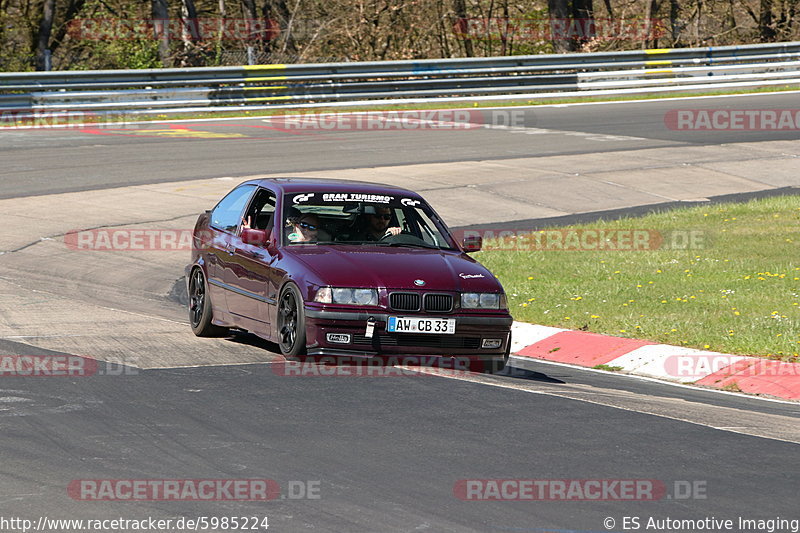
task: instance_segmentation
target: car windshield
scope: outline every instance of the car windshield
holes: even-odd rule
[[[454,241],[431,208],[421,200],[402,196],[355,193],[326,193],[314,192],[289,194],[285,196],[283,213],[284,243],[288,245],[323,244],[397,246],[455,250]]]

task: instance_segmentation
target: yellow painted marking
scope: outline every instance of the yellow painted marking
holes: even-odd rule
[[[123,132],[123,134],[129,134],[134,136],[143,135],[154,135],[170,137],[191,138],[244,138],[248,136],[237,133],[223,133],[204,131],[194,130],[183,128],[176,128],[174,129],[164,129],[160,130],[150,129],[146,129]]]
[[[268,64],[264,65],[248,65],[242,66],[246,70],[269,70],[284,69],[286,66],[286,64]]]
[[[645,62],[646,67],[647,66],[659,66],[672,65],[672,61],[667,60],[664,60],[660,61],[649,61]]]
[[[644,73],[647,74],[669,74],[674,73],[674,70],[668,69],[655,69],[653,70],[648,70]]]
[[[251,82],[272,81],[283,81],[289,78],[286,76],[274,76],[270,77],[246,77],[247,82]]]
[[[270,86],[268,87],[243,87],[242,89],[246,91],[255,91],[276,90],[281,90],[289,88],[286,86]]]
[[[665,54],[671,52],[672,49],[661,48],[659,49],[646,49],[645,52],[647,54]]]
[[[251,97],[244,99],[248,102],[270,101],[281,100],[289,100],[293,97],[289,96],[275,96],[273,97]]]

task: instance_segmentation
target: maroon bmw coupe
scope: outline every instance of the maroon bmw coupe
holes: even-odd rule
[[[230,328],[245,330],[277,343],[286,358],[332,356],[338,358],[370,358],[392,356],[429,357],[437,361],[471,361],[470,368],[494,373],[504,368],[510,349],[511,319],[501,283],[484,267],[465,253],[480,250],[481,238],[467,238],[458,243],[436,213],[417,193],[387,185],[330,179],[280,178],[248,181],[237,186],[212,209],[200,215],[194,229],[192,262],[186,267],[190,323],[196,336],[222,335]]]

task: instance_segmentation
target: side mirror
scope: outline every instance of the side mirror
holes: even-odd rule
[[[252,228],[244,228],[241,234],[241,238],[244,243],[253,245],[264,246],[267,244],[270,236],[269,232],[265,230]]]
[[[465,252],[476,252],[482,250],[482,237],[479,235],[468,235],[463,238],[462,247]]]

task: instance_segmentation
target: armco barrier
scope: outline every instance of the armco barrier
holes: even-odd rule
[[[12,73],[0,73],[0,111],[63,111],[156,113],[166,111],[220,110],[352,104],[367,105],[391,100],[398,102],[485,100],[564,97],[570,95],[652,93],[779,85],[800,85],[800,41],[739,46],[675,49],[653,49],[636,51],[405,61],[260,65],[236,67]]]

